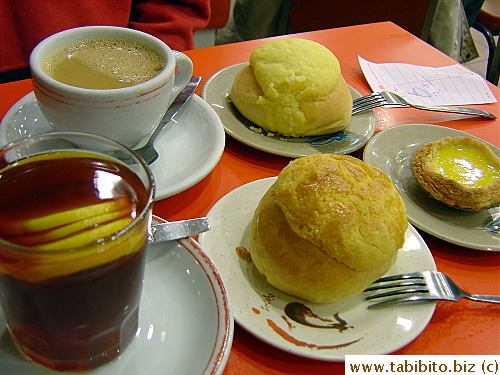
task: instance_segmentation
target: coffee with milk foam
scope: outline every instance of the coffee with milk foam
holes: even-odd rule
[[[49,76],[58,81],[73,86],[92,89],[111,89],[135,85],[150,79],[158,75],[165,65],[165,59],[154,50],[142,44],[130,40],[115,38],[94,38],[67,44],[51,52],[43,61],[42,68]]]

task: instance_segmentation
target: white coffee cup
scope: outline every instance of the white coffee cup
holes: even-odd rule
[[[143,32],[126,28],[110,26],[87,26],[62,31],[46,38],[35,47],[30,57],[30,65],[35,95],[42,113],[55,131],[74,131],[92,133],[108,137],[131,147],[139,146],[147,137],[159,122],[167,109],[177,95],[188,84],[193,72],[193,64],[189,57],[181,52],[172,50],[163,42],[157,38]],[[77,87],[62,83],[50,77],[42,68],[42,62],[50,52],[69,43],[94,38],[109,38],[128,39],[151,48],[164,58],[165,66],[158,75],[141,83],[125,87],[109,89],[92,89]]]

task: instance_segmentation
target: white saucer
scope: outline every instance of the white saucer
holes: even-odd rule
[[[305,137],[285,137],[281,135],[268,136],[262,128],[262,134],[255,131],[250,128],[260,128],[242,116],[227,99],[236,75],[246,63],[240,63],[225,68],[212,75],[205,83],[202,90],[202,96],[212,107],[221,119],[226,132],[230,136],[247,145],[260,150],[274,154],[293,158],[312,154],[325,153],[348,154],[364,146],[375,132],[376,123],[373,111],[366,111],[352,116],[351,121],[345,130],[330,135]],[[361,96],[357,91],[350,87],[353,98],[357,98]]]
[[[392,181],[398,189],[407,207],[407,215],[410,222],[422,230],[448,242],[473,249],[492,251],[500,251],[500,235],[491,233],[484,227],[500,215],[500,208],[476,211],[464,211],[451,208],[430,197],[420,186],[412,174],[411,165],[415,152],[426,143],[438,140],[447,136],[467,136],[480,139],[469,134],[453,129],[442,126],[422,124],[407,124],[389,128],[377,134],[366,146],[363,156],[364,161],[381,169]],[[479,139],[488,144],[495,154],[500,156],[500,150],[493,145]]]
[[[225,134],[220,119],[211,107],[197,95],[193,95],[192,99],[186,106],[179,115],[175,117],[156,140],[155,146],[160,156],[151,166],[156,184],[156,201],[176,194],[193,186],[209,174],[218,163],[223,152],[225,144]],[[40,112],[33,91],[22,98],[7,112],[0,125],[0,144],[5,144],[23,137],[28,137],[35,134],[52,131],[51,127]]]
[[[163,375],[178,375],[182,374],[197,375],[218,375],[222,374],[230,352],[233,336],[234,324],[229,301],[221,278],[213,264],[195,241],[191,239],[153,244],[148,246],[146,270],[139,317],[139,329],[135,339],[120,357],[103,366],[85,374],[113,375],[117,374],[130,375],[140,374]],[[14,345],[7,332],[3,315],[0,310],[0,375],[22,374],[41,375],[58,373],[34,364],[23,357]]]
[[[248,248],[250,226],[254,211],[261,198],[277,178],[274,177],[251,182],[232,191],[219,200],[207,214],[212,226],[212,230],[199,236],[199,241],[218,269],[224,281],[231,299],[235,320],[244,328],[262,340],[278,348],[296,355],[326,361],[342,361],[346,355],[363,354],[384,354],[393,352],[407,344],[420,334],[427,325],[435,309],[435,302],[411,306],[401,306],[377,310],[367,310],[368,303],[359,295],[346,300],[328,304],[312,304],[275,289],[266,282],[253,265],[241,259],[236,253],[235,248],[241,246]],[[416,230],[410,226],[406,233],[406,241],[393,267],[389,270],[388,274],[436,269],[432,256],[425,243]],[[315,328],[297,323],[285,316],[284,309],[289,302],[298,302],[304,304],[318,316],[335,322],[334,313],[351,327],[341,332],[335,329]]]

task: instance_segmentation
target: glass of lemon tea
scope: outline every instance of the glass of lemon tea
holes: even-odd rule
[[[92,369],[110,361],[121,353],[136,335],[145,264],[145,254],[154,198],[154,182],[148,166],[129,149],[109,139],[95,135],[73,132],[48,133],[17,141],[0,149],[0,302],[10,335],[25,356],[37,363],[56,371],[83,371]]]

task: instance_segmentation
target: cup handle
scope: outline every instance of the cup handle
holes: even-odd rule
[[[176,62],[176,66],[177,70],[175,74],[172,92],[172,98],[175,98],[179,93],[189,82],[192,76],[193,72],[193,65],[192,61],[188,56],[181,52],[173,50]]]

